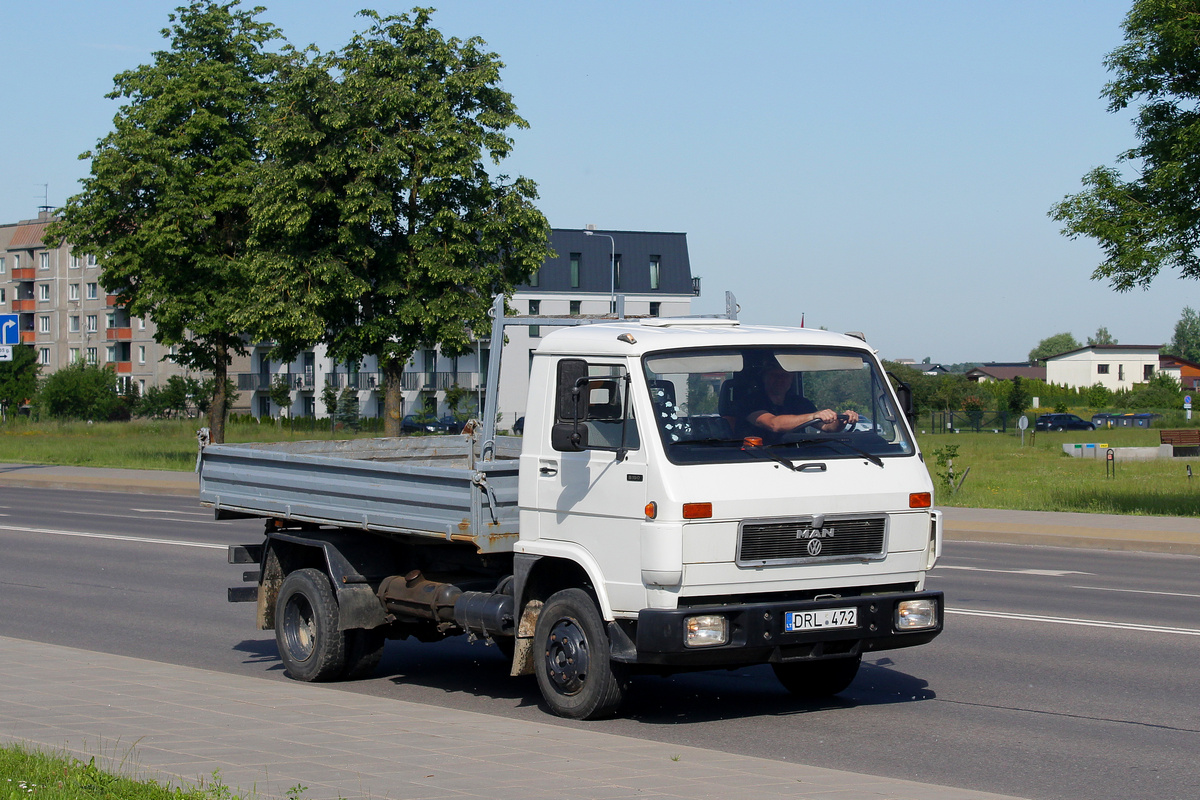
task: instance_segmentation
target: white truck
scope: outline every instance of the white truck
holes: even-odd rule
[[[506,318],[499,298],[491,341],[502,342],[506,324],[567,326],[546,335],[532,355],[523,438],[495,436],[499,358],[490,364],[483,426],[463,436],[202,446],[199,464],[201,500],[221,518],[266,518],[264,541],[230,548],[230,562],[259,565],[242,576],[254,585],[230,589],[230,601],[256,601],[259,629],[274,631],[286,673],[301,681],[359,678],[375,671],[387,638],[434,640],[461,633],[498,645],[511,659],[511,675],[534,674],[550,712],[587,720],[616,714],[630,679],[640,671],[667,672],[768,664],[788,691],[811,699],[843,691],[854,679],[863,653],[928,643],[943,630],[943,597],[923,585],[942,548],[941,514],[932,508],[932,484],[911,430],[908,387],[893,386],[872,349],[859,337],[816,330],[742,325],[735,318],[621,319]],[[789,391],[816,408],[858,413],[772,437],[748,424],[745,411],[760,396],[759,371],[767,363],[791,373]]]

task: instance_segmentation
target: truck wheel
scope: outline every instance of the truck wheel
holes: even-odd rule
[[[775,663],[771,665],[776,677],[789,692],[798,698],[815,700],[829,697],[838,694],[850,686],[857,674],[862,656],[823,660],[785,663]]]
[[[382,632],[377,629],[353,629],[345,631],[345,666],[341,677],[347,680],[357,680],[369,677],[373,674],[382,658],[386,638]]]
[[[328,580],[320,569],[306,568],[290,572],[281,584],[276,604],[276,639],[281,658],[289,676],[294,679],[308,682],[333,680],[341,677],[346,665],[346,638],[338,626],[338,606]]]
[[[567,589],[554,594],[547,600],[538,617],[535,632],[535,672],[540,690],[551,711],[560,716],[576,719],[598,719],[614,715],[623,699],[626,683],[622,669],[611,661],[609,643],[603,620],[594,601],[581,589]]]

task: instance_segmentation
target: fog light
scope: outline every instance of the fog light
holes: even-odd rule
[[[937,601],[933,599],[903,600],[897,606],[895,625],[896,629],[901,631],[922,629],[936,627],[937,623]]]
[[[728,642],[728,622],[725,617],[718,615],[704,615],[685,618],[685,645],[689,647],[702,647],[722,645]]]

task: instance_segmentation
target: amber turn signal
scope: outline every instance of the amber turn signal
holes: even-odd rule
[[[712,517],[712,503],[683,503],[682,514],[684,519],[703,519]]]
[[[657,512],[657,504],[653,501],[649,501],[644,508],[646,518],[652,520],[656,518]]]
[[[909,500],[910,508],[927,508],[931,507],[931,494],[928,492],[923,492],[919,493],[910,493]]]

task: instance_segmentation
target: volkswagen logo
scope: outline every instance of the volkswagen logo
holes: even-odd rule
[[[816,538],[808,539],[806,547],[807,551],[810,556],[818,556],[822,549],[822,541]]]

